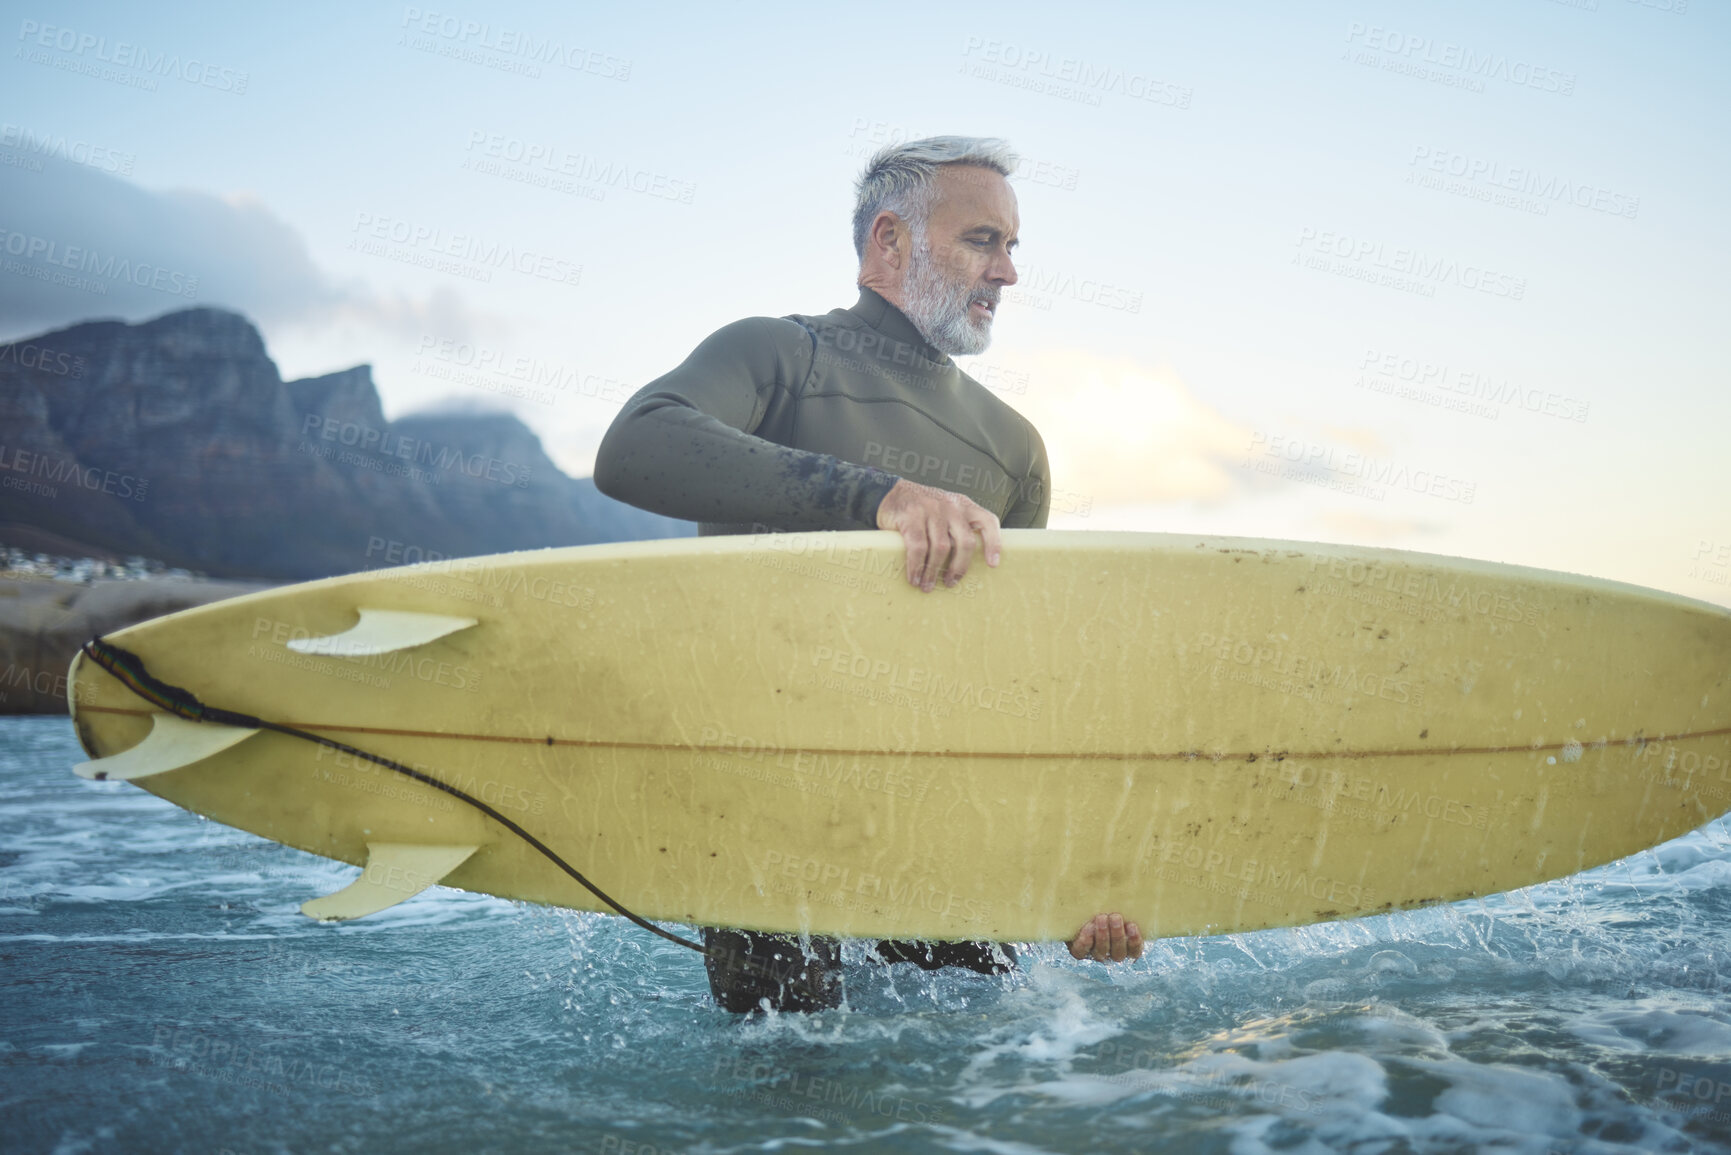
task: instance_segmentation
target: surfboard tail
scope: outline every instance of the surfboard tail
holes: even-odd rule
[[[142,742],[122,752],[74,765],[74,773],[85,779],[133,781],[192,765],[232,747],[256,734],[258,730],[209,722],[194,722],[166,713],[152,713],[152,729]]]
[[[352,920],[376,913],[407,900],[435,884],[463,863],[478,849],[478,845],[455,846],[380,842],[368,844],[368,860],[360,876],[344,888],[329,895],[302,904],[300,912],[321,922]]]

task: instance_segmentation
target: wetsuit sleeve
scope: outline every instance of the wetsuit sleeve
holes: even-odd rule
[[[1046,528],[1050,505],[1050,472],[1043,440],[1031,424],[1028,429],[1031,440],[1032,465],[1020,484],[1014,501],[1001,522],[1002,528]]]
[[[811,335],[795,322],[754,316],[724,327],[705,339],[681,365],[641,389],[625,405],[603,439],[596,458],[594,481],[602,493],[658,514],[700,522],[762,524],[785,530],[876,529],[876,509],[898,478],[889,473],[822,454],[793,449],[755,435],[779,393],[796,394],[811,368]]]

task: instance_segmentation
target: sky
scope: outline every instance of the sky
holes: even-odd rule
[[[824,312],[854,302],[853,180],[878,146],[939,132],[1005,137],[1020,153],[1018,273],[987,352],[960,363],[1040,428],[1053,466],[1053,527],[1340,542],[1500,561],[1615,579],[1731,606],[1731,507],[1723,447],[1731,413],[1726,283],[1730,13],[1708,0],[1350,0],[1342,3],[879,5],[869,10],[769,4],[115,4],[38,1],[0,6],[0,341],[102,316],[138,321],[197,304],[238,310],[254,320],[286,379],[371,364],[388,415],[477,406],[517,412],[566,471],[582,476],[623,399],[681,361],[705,335],[742,316]]]

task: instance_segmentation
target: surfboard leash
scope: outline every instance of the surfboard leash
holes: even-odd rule
[[[140,657],[97,636],[81,646],[81,651],[138,696],[159,709],[194,722],[208,722],[242,728],[266,730],[301,739],[377,764],[459,799],[512,831],[618,914],[659,937],[707,956],[712,953],[707,947],[666,930],[624,907],[523,827],[488,804],[451,785],[391,759],[312,732],[206,704],[189,691],[162,681],[149,673]]]

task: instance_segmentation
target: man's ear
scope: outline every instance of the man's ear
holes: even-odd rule
[[[903,251],[910,239],[910,234],[904,222],[892,212],[886,209],[879,212],[873,221],[868,238],[868,246],[876,251],[883,262],[890,268],[901,269],[903,265]]]

